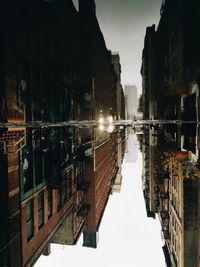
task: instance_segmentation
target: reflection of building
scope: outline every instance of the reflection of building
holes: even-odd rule
[[[121,83],[121,71],[120,58],[118,53],[113,53],[112,56],[112,61],[114,68],[114,70],[117,76],[117,114],[116,119],[125,119],[125,101],[123,89]],[[122,180],[121,165],[124,157],[125,141],[125,133],[123,129],[119,130],[118,129],[117,146],[117,170],[118,168],[117,173],[115,177],[112,182],[113,186],[112,187],[112,191],[115,192],[120,192],[121,188]]]
[[[122,183],[122,170],[121,166],[124,158],[126,145],[126,140],[125,133],[124,129],[120,129],[122,130],[118,130],[117,147],[117,173],[115,177],[115,179],[113,179],[113,183],[112,190],[114,192],[120,192]]]
[[[165,255],[167,266],[175,266],[179,267],[194,266],[199,266],[199,260],[197,256],[199,252],[198,246],[199,240],[198,212],[199,206],[199,168],[194,158],[192,151],[186,150],[186,148],[181,150],[181,141],[170,138],[174,135],[174,127],[170,130],[168,126],[164,126],[169,129],[157,129],[156,144],[157,142],[157,149],[152,151],[149,147],[150,137],[152,130],[145,130],[143,138],[143,143],[142,147],[143,155],[143,184],[144,194],[147,210],[147,215],[151,216],[151,211],[157,212],[160,220],[162,231],[162,237],[165,244],[163,251]],[[178,135],[179,139],[188,140],[187,135],[191,133],[183,131],[186,128],[182,127],[181,132],[177,127],[177,131],[184,133],[184,136]],[[155,203],[155,198],[157,206],[153,208],[151,203]],[[151,183],[155,183],[154,192],[152,189]],[[153,162],[154,160],[154,166],[149,162]],[[153,172],[155,176],[151,176]],[[155,160],[156,158],[161,160]]]
[[[128,119],[132,119],[136,116],[138,103],[137,96],[137,90],[136,86],[130,86],[126,85],[124,89],[125,93],[126,101],[126,118]]]
[[[138,155],[138,144],[136,136],[136,134],[129,132],[128,135],[128,139],[126,144],[126,148],[125,161],[128,162],[136,162]]]
[[[189,2],[185,0],[175,2],[168,0],[162,2],[161,11],[161,18],[157,29],[153,26],[147,28],[144,45],[141,73],[143,80],[143,98],[142,98],[144,117],[146,119],[152,118],[152,115],[162,119],[179,119],[197,121],[199,120],[199,90],[200,66],[198,58],[200,51],[200,39],[196,32],[200,25],[198,13],[199,5],[198,1],[194,0]],[[199,142],[199,130],[197,125],[168,125],[165,126],[161,136],[158,140],[158,149],[155,153],[159,152],[158,171],[157,179],[159,196],[158,200],[158,211],[162,226],[162,234],[166,243],[163,248],[168,266],[176,266],[181,267],[194,266],[199,266],[199,228],[198,224],[199,196]],[[152,109],[152,103],[156,105]]]
[[[89,234],[97,232],[111,188],[111,183],[115,178],[119,168],[119,159],[123,160],[124,142],[125,138],[123,130],[111,133],[101,132],[97,129],[64,127],[22,128],[16,128],[1,130],[0,135],[0,162],[1,170],[0,199],[3,204],[0,208],[0,265],[12,267],[32,266],[42,253],[47,254],[51,251],[49,246],[51,242],[63,244],[75,244],[80,235],[84,230],[84,245],[92,246],[87,242]],[[111,54],[107,49],[95,15],[95,4],[93,0],[80,1],[80,9],[78,13],[70,1],[31,1],[27,4],[25,0],[13,7],[11,12],[8,4],[3,4],[5,18],[11,16],[3,32],[4,43],[1,51],[4,58],[0,63],[1,74],[0,81],[2,88],[0,92],[0,98],[1,122],[22,122],[26,121],[55,122],[71,120],[98,119],[100,110],[105,114],[115,116],[120,107],[123,115],[124,97],[121,91],[121,102],[117,101],[117,76],[112,65]],[[120,139],[122,144],[121,151],[117,145]],[[95,227],[91,225],[94,218]]]
[[[155,211],[152,207],[151,202],[152,204],[151,191],[151,187],[152,183],[151,179],[152,179],[151,173],[150,162],[150,156],[149,137],[149,131],[146,129],[145,128],[143,138],[141,139],[142,161],[143,166],[142,171],[142,177],[143,191],[146,208],[148,218],[149,217],[155,218]]]
[[[116,160],[116,137],[114,132],[111,140],[107,140],[104,144],[99,146],[94,149],[94,159],[90,163],[90,164],[86,170],[86,176],[90,178],[91,185],[86,196],[87,203],[91,203],[90,211],[88,217],[86,226],[83,233],[84,241],[83,245],[88,247],[92,247],[96,248],[98,241],[98,231],[105,207],[106,206],[111,189],[112,178],[116,176],[117,169]]]
[[[198,225],[198,194],[199,196],[198,187],[198,180],[194,179],[183,177],[184,174],[180,175],[181,170],[186,168],[184,166],[180,167],[181,161],[176,159],[181,154],[176,153],[167,160],[168,162],[165,166],[167,171],[165,174],[164,178],[167,184],[167,187],[161,195],[162,199],[160,207],[160,216],[161,220],[163,237],[166,243],[166,247],[165,251],[168,252],[171,264],[171,266],[199,266],[199,260],[197,259],[198,251],[198,244],[199,240],[198,233],[199,230]],[[168,207],[164,207],[163,202],[168,201]]]

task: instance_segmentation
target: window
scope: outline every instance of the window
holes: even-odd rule
[[[64,205],[66,203],[68,199],[67,198],[67,185],[66,180],[67,179],[63,180],[62,185],[62,191],[63,199]]]
[[[29,241],[34,235],[34,220],[33,205],[33,200],[32,200],[27,204],[26,209],[26,229],[27,241]]]
[[[52,190],[50,189],[48,189],[48,217],[49,219],[52,215]]]
[[[66,180],[67,179],[63,180],[61,186],[58,191],[58,210],[60,210],[65,203],[66,203],[68,199],[67,192],[67,185]]]
[[[66,174],[67,182],[67,199],[69,199],[72,195],[72,171],[71,171]]]
[[[43,190],[40,194],[39,192],[38,199],[38,225],[40,229],[43,225],[44,223],[44,194]]]
[[[61,187],[58,191],[58,212],[62,207],[62,190]]]

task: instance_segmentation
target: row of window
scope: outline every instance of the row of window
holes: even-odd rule
[[[37,130],[27,131],[27,147],[23,151],[21,159],[22,171],[24,191],[25,193],[29,191],[40,184],[50,179],[58,173],[71,154],[73,153],[73,149],[74,145],[73,136],[74,135],[71,129],[62,128],[58,131],[57,129]]]
[[[33,199],[27,204],[26,209],[26,225],[27,241],[29,241],[34,235],[34,204]],[[44,191],[43,191],[38,194],[38,200],[37,198],[38,204],[38,228],[40,229],[44,224]],[[53,204],[52,201],[52,191],[50,188],[48,191],[48,217],[49,219],[52,215]]]
[[[70,172],[66,173],[66,179],[63,180],[61,185],[58,191],[58,202],[57,211],[59,211],[63,206],[70,198],[72,195],[72,174],[73,173]],[[26,209],[26,221],[27,235],[27,239],[28,241],[33,237],[34,233],[34,204],[33,199],[27,204]],[[38,202],[38,227],[40,230],[44,224],[44,191],[43,191],[38,194],[37,200]],[[53,209],[53,204],[52,189],[48,189],[48,217],[49,219],[52,215]]]

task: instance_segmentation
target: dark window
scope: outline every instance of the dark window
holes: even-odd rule
[[[72,195],[72,172],[71,171],[66,174],[67,182],[67,199],[69,199]]]
[[[44,223],[44,192],[40,192],[42,193],[39,193],[38,198],[38,225],[40,229],[43,225]]]
[[[34,220],[33,205],[33,200],[29,202],[26,207],[26,227],[27,239],[28,241],[33,237],[34,233]]]
[[[62,199],[62,189],[61,187],[58,191],[58,209],[59,211],[62,207],[63,202]]]
[[[25,193],[32,189],[33,187],[33,172],[32,157],[31,152],[30,154],[28,150],[27,150],[25,155],[23,155],[22,162],[23,174],[24,190]]]
[[[38,185],[42,183],[43,181],[43,164],[42,153],[40,149],[36,149],[38,150],[35,150],[34,157],[35,155],[35,181],[36,185]]]
[[[53,205],[52,200],[52,190],[50,189],[48,189],[48,217],[49,219],[52,215],[52,208],[53,206],[52,203]]]
[[[62,183],[62,188],[63,202],[66,203],[67,201],[67,187],[66,178]]]

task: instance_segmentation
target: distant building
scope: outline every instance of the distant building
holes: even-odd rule
[[[125,160],[127,162],[136,162],[138,157],[138,143],[137,139],[136,134],[133,133],[135,132],[129,132],[128,135],[128,139],[126,143],[126,147]]]
[[[135,85],[126,85],[124,88],[126,103],[126,119],[134,119],[136,115],[137,111],[138,104],[137,93],[137,89]]]

